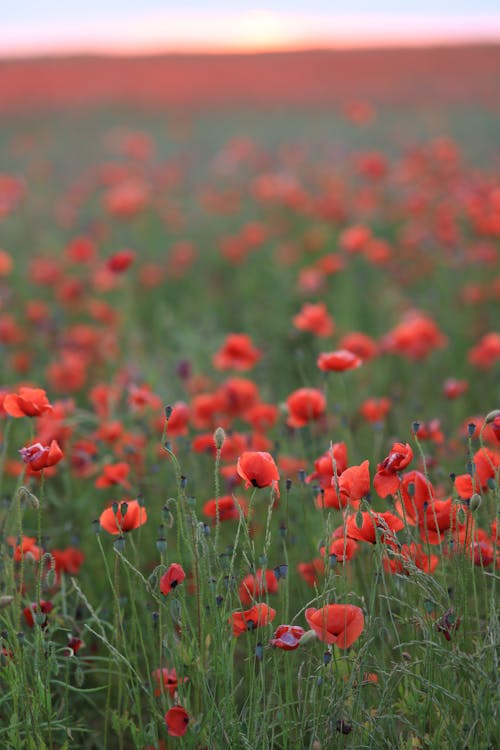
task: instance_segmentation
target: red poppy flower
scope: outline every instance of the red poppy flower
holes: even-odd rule
[[[84,642],[79,638],[75,636],[69,636],[67,644],[67,651],[65,655],[70,656],[76,656],[81,648],[85,646]]]
[[[61,573],[65,572],[71,575],[75,575],[79,573],[80,568],[84,561],[84,554],[78,549],[74,547],[69,547],[63,550],[52,550],[51,553],[54,560],[56,573],[59,579]]]
[[[52,440],[48,446],[38,442],[20,449],[19,452],[24,462],[29,466],[30,470],[36,472],[55,465],[62,460],[64,454],[56,440]]]
[[[353,540],[344,536],[333,539],[329,546],[328,553],[330,557],[334,556],[336,561],[340,563],[350,561],[358,549],[358,544]],[[325,556],[325,546],[320,549],[321,556]]]
[[[411,311],[405,316],[404,320],[384,337],[381,343],[382,350],[387,352],[396,353],[416,361],[426,358],[433,349],[442,347],[446,345],[447,339],[441,332],[434,321],[428,316],[420,311]]]
[[[250,574],[245,577],[240,584],[238,592],[241,603],[248,606],[254,599],[262,598],[267,593],[278,593],[278,582],[275,573],[271,570],[266,570],[264,576],[262,569],[258,569],[255,575]]]
[[[96,488],[105,488],[116,485],[120,485],[129,490],[131,486],[126,478],[130,471],[130,466],[124,462],[119,462],[115,464],[109,464],[104,467],[102,475],[96,479],[95,484]]]
[[[244,414],[244,420],[250,424],[256,432],[263,433],[273,427],[277,420],[278,416],[278,408],[273,404],[257,403]]]
[[[52,411],[52,407],[48,400],[45,390],[39,388],[21,387],[17,393],[8,394],[4,397],[3,404],[3,408],[11,417],[20,418],[25,416],[32,417],[37,417],[44,413]]]
[[[369,461],[365,460],[362,464],[349,467],[343,471],[338,480],[340,495],[348,500],[351,504],[360,500],[370,493],[370,486]]]
[[[500,333],[492,332],[483,336],[475,347],[470,350],[468,356],[469,362],[480,369],[489,369],[500,357]]]
[[[328,314],[326,306],[324,303],[313,304],[309,303],[305,303],[298,314],[293,317],[293,324],[297,329],[313,333],[319,337],[327,337],[332,335],[335,329],[334,322],[330,315]]]
[[[189,715],[183,707],[179,705],[173,707],[166,713],[164,718],[167,728],[168,734],[175,737],[183,736],[186,733],[190,719]]]
[[[137,500],[125,501],[119,503],[116,514],[112,506],[108,508],[100,515],[100,525],[109,533],[115,535],[128,532],[141,526],[147,521],[147,511]]]
[[[152,674],[153,677],[157,683],[157,687],[155,689],[155,696],[160,696],[166,689],[172,698],[174,698],[178,687],[178,680],[175,667],[171,669],[165,668],[154,670]],[[189,678],[185,677],[181,682],[187,682]]]
[[[449,399],[455,399],[459,397],[463,394],[468,390],[468,381],[464,380],[460,380],[453,378],[448,378],[443,385],[443,394]]]
[[[399,499],[396,505],[396,509],[400,516],[404,518],[406,523],[413,526],[418,525],[422,520],[426,508],[434,502],[434,489],[430,481],[420,471],[412,471],[404,473],[400,485],[400,491],[402,499],[402,505]]]
[[[231,334],[228,335],[222,348],[213,356],[213,364],[216,369],[222,370],[233,369],[241,371],[249,370],[260,360],[262,355],[261,350],[254,347],[250,337],[245,334]]]
[[[377,472],[374,478],[374,487],[380,497],[385,498],[387,495],[396,493],[400,484],[398,473],[408,466],[413,458],[413,452],[409,444],[394,443],[387,457],[378,466]]]
[[[357,368],[361,366],[362,360],[357,356],[351,352],[345,349],[336,350],[336,351],[321,353],[317,360],[317,366],[323,371],[329,371],[342,372],[348,370]]]
[[[360,412],[367,421],[374,424],[383,422],[391,408],[392,404],[391,400],[385,396],[380,398],[370,398],[363,402],[360,407]]]
[[[439,562],[439,556],[427,553],[420,544],[416,544],[412,542],[410,545],[403,544],[400,549],[394,548],[397,554],[390,557],[385,555],[383,562],[385,570],[392,573],[401,573],[410,574],[413,565],[419,569],[426,573],[432,574],[435,570]],[[388,548],[393,548],[390,544]]]
[[[357,606],[346,604],[330,604],[319,609],[311,608],[306,609],[305,618],[320,640],[329,644],[334,644],[343,649],[349,648],[360,636],[364,628],[364,618],[363,611]]]
[[[190,417],[190,410],[188,405],[181,401],[177,401],[172,407],[167,423],[167,432],[169,437],[175,437],[187,434],[188,430],[188,425]]]
[[[257,385],[251,380],[237,377],[233,377],[227,379],[222,385],[218,392],[223,404],[223,411],[230,417],[243,417],[245,413],[259,401],[259,391]]]
[[[277,483],[280,478],[278,470],[273,458],[268,452],[258,451],[246,451],[238,458],[237,467],[237,473],[245,482],[245,488],[253,487],[260,488],[271,486],[277,489]]]
[[[13,558],[15,562],[19,562],[24,558],[39,561],[44,551],[36,544],[37,541],[35,537],[31,537],[23,536],[19,542],[16,537],[10,536],[6,538],[8,543],[14,549]]]
[[[342,474],[347,467],[347,448],[344,442],[332,444],[330,449],[314,461],[315,471],[307,477],[306,481],[309,482],[316,480],[322,488],[327,489],[333,486],[335,474],[338,476]]]
[[[181,565],[177,563],[172,563],[160,579],[160,592],[166,596],[186,578],[186,574]]]
[[[322,558],[316,558],[310,562],[297,563],[297,571],[302,578],[309,586],[313,587],[314,585],[319,583],[319,576],[324,575],[325,571],[324,562]]]
[[[108,270],[114,273],[121,273],[128,269],[135,259],[136,254],[133,250],[125,249],[114,253],[114,254],[109,257],[106,263],[106,266]]]
[[[372,543],[376,543],[377,539],[376,529],[378,528],[381,532],[381,541],[386,542],[394,537],[394,533],[404,528],[404,523],[396,516],[389,512],[380,513],[372,512],[355,513],[348,516],[345,523],[347,536],[352,539]],[[361,526],[358,528],[358,515],[361,519]]]
[[[445,500],[435,500],[424,507],[423,513],[419,519],[419,528],[422,541],[432,544],[437,545],[443,541],[445,532],[454,526],[458,532],[456,511],[453,507],[452,497]]]
[[[264,603],[257,603],[250,610],[234,612],[229,619],[229,622],[232,626],[234,636],[238,637],[248,630],[254,630],[255,628],[264,626],[272,622],[276,614],[275,610]]]
[[[243,499],[235,497],[231,495],[226,495],[219,498],[218,503],[216,499],[208,500],[203,507],[202,511],[204,515],[215,520],[217,515],[217,507],[218,505],[219,521],[236,520],[240,519],[240,511],[245,517],[247,514],[247,507],[246,503]]]
[[[440,419],[434,419],[426,423],[420,423],[416,435],[421,441],[430,440],[436,444],[442,444],[444,441],[444,436],[441,427]]]
[[[372,233],[370,228],[363,225],[353,225],[343,230],[339,238],[339,243],[341,248],[346,250],[350,253],[357,253],[361,252],[372,237]]]
[[[41,613],[45,615],[49,614],[53,608],[52,602],[44,600],[41,600],[39,604],[33,602],[30,606],[23,609],[23,614],[27,623],[30,628],[34,628],[35,622],[34,615]],[[44,618],[40,625],[41,629],[47,627],[47,617]]]
[[[289,412],[287,423],[289,426],[297,428],[302,427],[309,422],[317,419],[325,413],[326,407],[326,399],[324,395],[320,390],[313,388],[301,388],[291,393],[286,402]]]
[[[270,641],[272,646],[285,650],[294,650],[298,648],[300,644],[300,641],[305,632],[303,628],[299,626],[284,625],[280,625],[275,632],[273,637]]]
[[[355,508],[357,508],[361,499],[369,494],[370,488],[369,461],[367,460],[358,466],[353,466],[346,469],[336,478],[333,476],[331,482],[332,486],[325,488],[322,492],[317,495],[315,503],[318,508],[331,507],[338,509],[345,507],[350,504]]]

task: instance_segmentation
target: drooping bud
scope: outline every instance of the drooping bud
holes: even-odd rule
[[[486,415],[485,419],[485,423],[488,424],[494,422],[497,417],[500,416],[500,409],[496,409],[491,411]]]

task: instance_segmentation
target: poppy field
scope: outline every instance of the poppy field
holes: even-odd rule
[[[334,106],[261,103],[246,110],[230,99],[220,108],[93,102],[80,101],[5,112],[0,135],[0,333],[2,376],[0,391],[0,747],[29,750],[308,749],[486,750],[500,747],[498,582],[500,535],[497,531],[500,491],[500,153],[497,140],[500,118],[493,102],[384,104],[375,97],[344,97]]]

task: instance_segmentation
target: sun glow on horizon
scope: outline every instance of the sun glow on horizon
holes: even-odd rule
[[[43,23],[3,24],[0,28],[0,55],[4,57],[37,54],[97,53],[102,54],[139,54],[165,52],[181,52],[244,53],[326,47],[335,48],[414,45],[475,41],[500,42],[500,13],[478,14],[471,16],[446,16],[418,14],[383,15],[316,13],[279,12],[262,9],[224,12],[187,11],[137,12],[76,23],[63,19],[59,24]]]

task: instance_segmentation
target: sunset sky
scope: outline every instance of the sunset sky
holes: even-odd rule
[[[47,0],[19,0],[3,5],[0,23],[0,56],[12,55],[79,52],[133,53],[167,51],[260,51],[270,49],[436,43],[459,41],[500,41],[500,6],[497,0],[407,0],[320,0],[259,3],[255,2],[219,0],[210,3],[197,0],[186,0],[180,4],[150,0]]]

